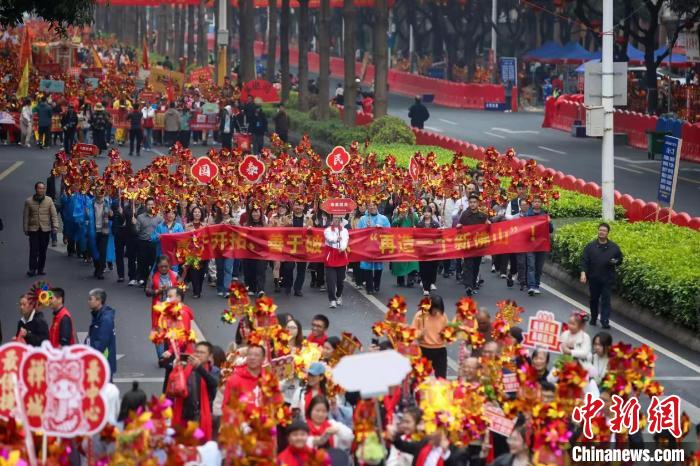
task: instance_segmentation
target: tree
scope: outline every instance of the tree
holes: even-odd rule
[[[82,26],[92,23],[96,4],[96,0],[2,0],[0,8],[0,24],[3,28],[15,26],[23,23],[23,15],[26,13],[38,16],[50,23],[52,28],[60,34],[65,35],[67,25]]]
[[[299,51],[298,70],[299,104],[299,110],[304,111],[308,110],[309,102],[308,75],[308,57],[310,37],[309,4],[309,0],[299,0],[299,14],[298,18],[299,24]]]
[[[195,35],[195,6],[190,4],[187,8],[187,62],[190,66],[195,60],[195,43],[194,39]]]
[[[274,80],[276,64],[277,32],[277,8],[276,1],[268,1],[268,29],[267,52],[266,75],[267,81],[271,82]]]
[[[239,30],[240,38],[240,60],[239,79],[243,82],[251,81],[255,79],[254,35],[255,34],[254,21],[254,4],[253,0],[239,0],[240,16],[240,26]]]
[[[377,118],[387,114],[388,106],[388,42],[387,38],[388,26],[388,9],[387,0],[375,0],[374,50],[374,68],[375,72],[374,81],[374,117]]]
[[[357,90],[355,78],[355,61],[356,27],[355,21],[356,11],[354,4],[354,0],[344,0],[343,12],[344,26],[343,49],[344,53],[344,112],[343,119],[346,126],[355,126],[356,110],[355,111]]]
[[[281,99],[285,102],[289,99],[289,95],[291,86],[289,75],[290,71],[289,54],[289,48],[290,32],[289,28],[290,20],[290,0],[282,0],[281,5],[280,32],[280,57],[281,79]]]
[[[328,119],[329,115],[329,96],[330,54],[330,0],[321,0],[320,4],[319,19],[319,80],[318,85],[319,89],[318,108],[318,115],[320,120]]]
[[[197,52],[199,66],[206,66],[208,61],[207,33],[206,22],[205,20],[206,8],[205,0],[200,0],[200,3],[198,7],[198,16],[197,20],[198,26],[198,33],[197,31],[198,39],[198,54]]]

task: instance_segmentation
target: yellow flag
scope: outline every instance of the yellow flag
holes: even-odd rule
[[[92,48],[92,54],[94,65],[92,65],[96,68],[102,68],[103,66],[102,62],[94,46]]]
[[[31,44],[28,27],[25,26],[23,33],[19,56],[20,67],[21,73],[19,82],[16,93],[16,97],[21,98],[26,97],[29,93],[28,91],[31,60]]]

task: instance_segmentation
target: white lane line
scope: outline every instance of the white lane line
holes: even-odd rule
[[[543,157],[527,154],[521,153],[517,156],[521,159],[531,159],[536,160],[542,162],[549,162],[549,159]]]
[[[435,127],[429,126],[425,126],[424,128],[431,131],[441,133],[444,131],[440,129]]]
[[[543,150],[551,152],[562,155],[566,155],[567,153],[564,151],[562,151],[554,149],[544,146],[539,145],[538,148],[542,149]]]
[[[438,120],[445,123],[456,126],[458,125],[458,123],[451,120],[450,120],[439,118]]]
[[[494,137],[502,139],[506,139],[506,137],[501,135],[496,134],[491,132],[484,132],[484,134]]]
[[[11,166],[6,169],[1,173],[0,174],[0,181],[1,181],[8,176],[15,170],[25,162],[22,161],[15,161]]]
[[[627,163],[636,164],[655,164],[659,163],[659,161],[653,160],[635,160],[624,157],[619,156],[615,156],[615,160],[623,161]]]
[[[112,383],[131,383],[135,381],[141,383],[162,383],[165,377],[138,377],[130,378],[126,377],[124,378],[114,378]]]
[[[351,280],[346,278],[345,282],[352,288],[356,290],[359,294],[367,299],[371,303],[384,315],[388,310],[386,305],[380,301],[373,295],[367,295],[364,290],[355,288]],[[456,373],[460,372],[459,371],[459,366],[456,360],[448,356],[448,367]]]
[[[637,174],[641,174],[644,172],[633,169],[618,165],[615,165],[615,168],[618,169],[631,172]]]
[[[697,365],[663,347],[653,342],[631,330],[617,324],[611,320],[610,323],[611,327],[638,341],[651,347],[658,353],[662,354],[694,371],[695,373],[700,374],[700,366]],[[565,301],[579,309],[590,313],[589,307],[562,293],[550,286],[542,283],[542,288],[557,297]]]
[[[700,381],[700,377],[684,376],[671,376],[661,377],[657,376],[653,379],[655,380],[662,381]]]
[[[492,127],[490,130],[503,132],[509,134],[539,134],[540,132],[536,130],[513,130],[505,128],[497,127]]]

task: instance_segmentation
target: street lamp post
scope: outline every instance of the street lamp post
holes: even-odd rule
[[[602,103],[604,115],[602,145],[602,215],[604,220],[614,220],[614,129],[613,125],[614,105],[614,87],[613,82],[614,78],[613,57],[613,0],[603,0],[603,7],[602,67]]]
[[[219,28],[217,32],[217,44],[218,48],[217,69],[217,82],[218,86],[222,86],[224,82],[224,77],[228,74],[227,57],[227,49],[229,38],[227,27],[227,0],[219,0],[218,5],[218,22]]]

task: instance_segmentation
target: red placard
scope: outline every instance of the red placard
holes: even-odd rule
[[[234,141],[236,145],[244,152],[250,152],[252,147],[252,138],[251,134],[245,133],[240,133],[236,132],[234,136]]]
[[[194,83],[201,83],[211,81],[213,77],[213,66],[207,66],[194,69],[189,73],[189,82]]]
[[[329,168],[335,173],[341,172],[350,161],[350,155],[344,147],[340,146],[335,146],[332,150],[326,157],[326,163]]]
[[[248,154],[243,160],[239,166],[239,174],[251,183],[256,183],[261,179],[265,172],[265,164],[255,156]]]
[[[160,94],[152,91],[142,91],[139,95],[139,100],[150,104],[156,102],[160,98]]]
[[[74,157],[95,156],[99,154],[99,149],[96,145],[83,143],[78,143],[74,145],[73,150],[71,155]]]
[[[502,379],[504,387],[504,391],[507,393],[516,393],[519,389],[519,384],[516,373],[504,373]]]
[[[255,99],[260,99],[264,102],[280,102],[280,97],[278,91],[270,82],[262,79],[256,79],[245,83],[241,91],[241,102],[246,102],[248,97],[251,96]]]
[[[561,353],[561,343],[559,338],[561,331],[562,323],[555,320],[554,313],[547,311],[539,310],[534,317],[529,317],[528,331],[523,334],[523,339],[522,346],[530,348],[542,348],[550,352]]]
[[[38,63],[33,65],[41,73],[45,75],[57,75],[61,73],[61,65],[57,63]]]
[[[92,77],[97,78],[99,79],[103,77],[103,69],[101,68],[83,68],[81,74],[85,77]]]
[[[203,156],[198,158],[191,168],[191,174],[200,184],[210,184],[218,175],[219,169],[217,164],[213,162],[208,156]]]
[[[509,437],[513,430],[515,425],[515,419],[508,419],[500,408],[491,404],[485,404],[485,413],[489,423],[489,430],[504,436]]]
[[[353,212],[357,207],[356,203],[352,199],[344,198],[332,198],[324,201],[321,205],[321,209],[329,214],[334,215],[342,215]]]
[[[15,417],[15,411],[16,403],[14,378],[19,384],[19,377],[20,365],[25,355],[29,348],[27,345],[17,342],[11,342],[4,345],[0,346],[0,420],[6,420]]]
[[[409,174],[414,181],[417,181],[421,173],[421,168],[415,156],[412,156],[409,162],[409,165],[408,170]]]

